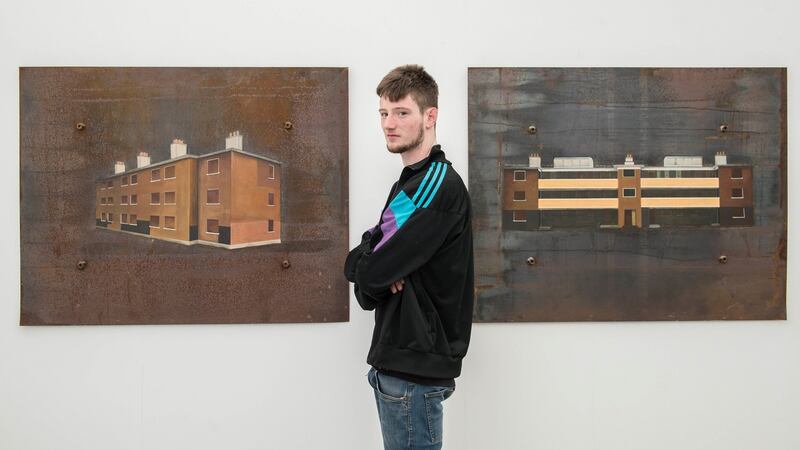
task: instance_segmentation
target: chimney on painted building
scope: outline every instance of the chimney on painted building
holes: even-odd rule
[[[534,153],[529,155],[529,167],[534,168],[541,168],[541,158],[539,154],[538,153]]]
[[[125,163],[122,161],[116,161],[115,164],[115,168],[114,173],[117,174],[125,172]]]
[[[725,152],[724,151],[720,151],[715,153],[715,165],[717,166],[726,165],[727,163],[727,157]]]
[[[243,150],[243,137],[239,131],[231,132],[226,139],[226,149],[232,149]]]
[[[187,146],[182,139],[173,139],[170,148],[170,156],[172,160],[180,156],[183,156],[187,154]]]
[[[627,165],[634,165],[634,162],[633,157],[631,153],[628,153],[625,158],[625,160],[624,164]]]
[[[137,157],[137,168],[143,167],[151,164],[151,159],[148,153],[146,152],[140,152]]]

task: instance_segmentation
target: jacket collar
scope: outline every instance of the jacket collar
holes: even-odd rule
[[[441,145],[437,144],[431,148],[431,152],[427,157],[420,161],[406,167],[407,169],[411,169],[413,171],[417,171],[425,167],[432,162],[442,162],[449,163],[445,157],[445,153],[441,149]]]

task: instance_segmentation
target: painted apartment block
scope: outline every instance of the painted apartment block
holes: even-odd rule
[[[555,157],[552,167],[543,167],[540,154],[532,154],[527,165],[506,165],[503,169],[501,198],[504,229],[535,230],[558,228],[590,227],[613,228],[631,227],[636,228],[670,226],[753,226],[753,167],[748,165],[728,164],[725,152],[717,152],[713,165],[704,165],[702,156],[665,156],[662,166],[648,166],[634,163],[633,156],[627,155],[624,163],[608,167],[596,167],[592,157]]]
[[[238,132],[232,132],[226,139],[225,149],[201,155],[188,154],[187,144],[177,138],[171,143],[169,160],[153,163],[146,152],[138,153],[136,169],[126,170],[124,162],[117,161],[113,175],[100,179],[96,184],[96,226],[106,229],[143,235],[189,245],[199,243],[232,249],[251,246],[280,243],[281,229],[281,162],[243,151],[243,136]]]

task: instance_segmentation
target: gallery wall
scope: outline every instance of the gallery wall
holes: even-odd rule
[[[375,449],[381,446],[372,393],[366,382],[366,360],[373,320],[351,297],[350,322],[332,324],[19,327],[19,66],[310,66],[349,67],[350,203],[350,242],[355,243],[363,230],[375,224],[389,188],[401,170],[400,160],[386,153],[378,121],[375,86],[385,72],[402,63],[422,63],[440,83],[439,141],[463,178],[467,175],[467,67],[519,66],[524,67],[772,66],[788,67],[789,201],[787,321],[476,324],[456,394],[445,403],[445,449],[516,449],[762,449],[787,450],[800,448],[800,314],[797,308],[795,222],[798,192],[792,134],[800,125],[794,110],[799,107],[800,32],[794,22],[798,8],[789,2],[571,2],[293,2],[171,2],[30,1],[2,3],[0,13],[0,137],[6,157],[2,169],[0,198],[7,209],[0,217],[3,296],[0,302],[0,449]]]

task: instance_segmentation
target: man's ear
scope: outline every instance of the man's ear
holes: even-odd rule
[[[435,127],[438,117],[438,108],[434,107],[431,107],[426,110],[424,120],[425,118],[425,128],[431,128]]]

